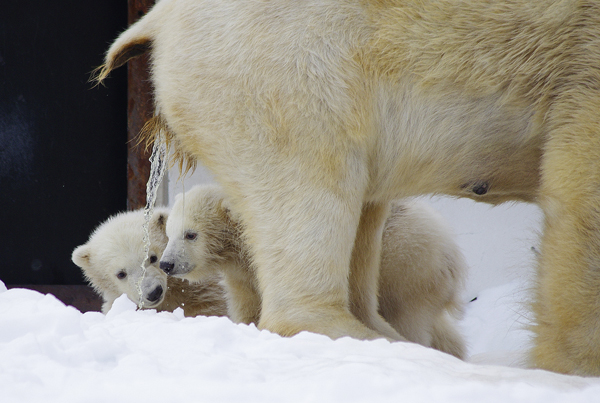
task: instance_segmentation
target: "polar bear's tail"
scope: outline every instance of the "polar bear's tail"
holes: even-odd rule
[[[106,54],[104,64],[96,69],[92,74],[92,80],[99,84],[106,78],[111,71],[123,65],[129,60],[139,56],[151,50],[152,44],[156,31],[157,24],[164,14],[166,7],[170,2],[166,0],[162,0],[157,3],[145,16],[132,25],[117,38],[110,47]]]

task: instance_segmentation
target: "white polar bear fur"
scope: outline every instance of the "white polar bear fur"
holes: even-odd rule
[[[160,258],[167,244],[165,229],[168,213],[168,209],[156,209],[151,219],[149,227],[150,242],[149,257],[145,264],[146,272],[140,285],[141,295],[137,286],[143,273],[141,265],[145,258],[143,235],[144,212],[140,209],[135,211],[120,213],[109,218],[95,229],[86,243],[75,248],[72,254],[72,261],[80,267],[87,281],[103,299],[102,312],[107,314],[116,298],[125,293],[130,300],[146,309],[155,309],[161,311],[172,311],[179,307],[183,308],[185,316],[210,315],[224,315],[226,311],[224,292],[217,278],[207,278],[204,282],[192,285],[183,280],[167,276],[159,267]]]
[[[383,233],[379,286],[379,311],[398,333],[410,341],[464,358],[464,341],[455,327],[454,319],[463,311],[459,295],[466,272],[466,264],[457,244],[453,241],[452,232],[441,216],[424,203],[412,201],[393,202]],[[220,187],[211,185],[193,187],[184,195],[177,196],[167,223],[169,242],[161,260],[161,268],[187,273],[180,276],[192,282],[200,281],[222,273],[227,293],[229,317],[236,322],[249,323],[259,323],[261,298],[240,218],[233,212],[225,194]]]
[[[159,129],[165,129],[178,155],[204,163],[223,187],[242,218],[254,261],[263,302],[259,326],[286,336],[305,330],[337,337],[374,338],[396,334],[378,314],[374,292],[377,288],[381,233],[389,200],[430,193],[443,193],[493,203],[515,200],[538,202],[545,215],[533,309],[535,315],[533,361],[537,367],[568,373],[600,376],[600,235],[600,21],[599,0],[304,0],[160,0],[149,13],[120,36],[109,49],[100,79],[130,58],[150,50]]]

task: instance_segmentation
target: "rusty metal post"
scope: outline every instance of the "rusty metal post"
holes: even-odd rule
[[[132,210],[146,206],[146,186],[150,172],[150,164],[149,160],[150,154],[146,152],[144,144],[136,145],[136,140],[139,133],[148,119],[152,117],[154,108],[153,92],[149,77],[148,55],[143,55],[128,62],[128,164],[127,209]],[[128,21],[129,25],[135,22],[153,6],[155,0],[128,0]]]

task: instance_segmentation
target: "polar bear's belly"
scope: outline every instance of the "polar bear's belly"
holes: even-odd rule
[[[541,155],[544,135],[541,114],[532,108],[520,109],[501,103],[498,95],[468,99],[454,94],[431,97],[416,94],[416,90],[404,88],[392,93],[388,92],[379,100],[380,120],[379,143],[373,160],[371,192],[373,199],[384,197],[399,197],[431,193],[440,193],[471,198],[491,203],[499,203],[510,200],[534,201],[539,187]]]

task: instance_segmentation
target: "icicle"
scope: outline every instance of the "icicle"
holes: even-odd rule
[[[155,139],[153,146],[152,153],[149,159],[151,163],[150,173],[146,189],[146,205],[144,209],[143,239],[144,249],[144,258],[141,263],[142,273],[137,284],[137,289],[140,296],[138,306],[141,310],[143,307],[143,292],[141,286],[146,274],[145,262],[149,259],[150,240],[149,231],[149,226],[154,210],[158,189],[161,183],[166,170],[167,160],[167,148],[165,139],[162,130],[159,130]]]

